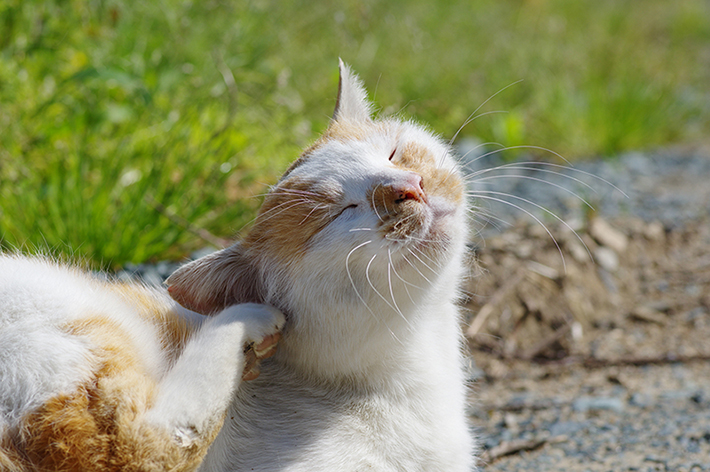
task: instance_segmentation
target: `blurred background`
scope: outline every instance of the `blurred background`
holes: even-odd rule
[[[610,159],[629,151],[706,144],[710,123],[710,4],[705,0],[666,1],[580,0],[416,0],[319,2],[237,1],[4,0],[0,5],[0,237],[2,248],[46,252],[87,260],[92,266],[115,269],[127,263],[181,258],[207,243],[235,236],[253,217],[261,194],[327,124],[336,99],[338,57],[354,66],[383,114],[398,113],[426,123],[449,139],[476,109],[481,116],[463,129],[458,138],[509,146],[532,145],[554,150],[572,161],[602,157]],[[508,151],[506,159],[524,152],[534,159],[552,159],[551,153],[528,149]]]

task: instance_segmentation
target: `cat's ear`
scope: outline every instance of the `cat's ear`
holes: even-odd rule
[[[167,280],[168,290],[173,299],[186,308],[207,315],[214,314],[231,305],[250,302],[257,303],[263,302],[260,278],[258,271],[246,255],[240,242],[235,245],[193,261],[179,268]]]
[[[369,122],[371,119],[371,105],[367,98],[367,94],[363,85],[355,73],[340,58],[339,63],[340,76],[339,81],[338,94],[334,113],[331,121]]]

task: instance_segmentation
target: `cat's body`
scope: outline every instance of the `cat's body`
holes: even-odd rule
[[[372,121],[364,90],[349,69],[341,65],[341,83],[335,115],[325,135],[296,161],[266,198],[253,229],[242,242],[180,268],[168,281],[170,295],[188,309],[180,308],[164,294],[136,288],[116,288],[41,262],[8,257],[0,258],[0,296],[6,290],[10,303],[0,297],[0,324],[16,326],[15,345],[27,340],[26,355],[35,357],[35,372],[20,367],[21,355],[2,345],[4,333],[0,330],[0,375],[26,376],[9,389],[0,385],[1,431],[5,462],[39,459],[25,451],[17,428],[24,427],[57,396],[71,393],[96,377],[96,361],[86,356],[86,332],[75,328],[78,307],[92,314],[100,304],[113,325],[125,325],[136,366],[127,382],[148,383],[131,395],[144,395],[125,420],[146,427],[149,436],[172,442],[165,450],[188,458],[160,468],[162,457],[144,451],[147,465],[105,470],[192,470],[214,437],[200,471],[470,471],[473,467],[473,443],[466,420],[459,315],[455,304],[467,237],[465,189],[456,164],[445,145],[421,127],[396,120]],[[277,307],[287,318],[276,355],[262,362],[259,379],[239,383],[244,363],[243,345],[272,335],[282,322],[277,311],[256,303]],[[26,289],[7,271],[14,264],[25,264],[47,283],[29,281]],[[12,395],[24,381],[37,391],[18,404]],[[40,358],[68,373],[57,380]],[[36,319],[31,330],[18,320],[24,317]],[[68,313],[52,312],[55,303]],[[113,455],[129,449],[108,448]],[[102,287],[89,290],[86,284]]]
[[[108,283],[74,269],[63,267],[49,261],[0,255],[0,471],[122,471],[195,470],[218,432],[233,391],[244,368],[244,343],[258,342],[283,326],[283,316],[275,309],[253,303],[228,308],[212,319],[183,309],[162,291],[138,286]]]

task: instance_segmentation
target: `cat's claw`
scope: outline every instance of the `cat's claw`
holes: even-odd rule
[[[257,343],[256,342],[250,343],[245,346],[245,365],[242,376],[242,380],[247,381],[256,379],[260,375],[259,364],[259,360],[270,357],[275,354],[278,342],[281,338],[280,331],[272,334],[265,336],[263,340]]]
[[[275,353],[277,345],[281,338],[281,332],[277,332],[272,334],[268,335],[259,343],[255,344],[253,348],[257,358],[260,359],[271,357]]]
[[[259,306],[260,311],[267,307],[268,312],[273,318],[271,327],[272,331],[259,337],[253,337],[251,341],[247,342],[244,347],[245,363],[241,379],[247,381],[256,379],[260,375],[259,363],[261,360],[272,356],[275,354],[278,343],[281,338],[281,330],[285,324],[285,319],[282,313],[274,308],[270,307]]]

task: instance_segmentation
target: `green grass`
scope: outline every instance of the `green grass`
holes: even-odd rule
[[[206,243],[187,228],[202,228],[220,237],[230,237],[251,220],[260,194],[328,122],[337,85],[337,57],[351,63],[362,76],[383,113],[402,113],[428,123],[444,136],[452,136],[470,113],[499,91],[522,79],[487,102],[479,113],[503,111],[479,117],[461,133],[508,146],[527,144],[549,148],[573,159],[681,143],[700,143],[710,130],[710,5],[707,1],[557,0],[414,0],[321,2],[291,1],[64,1],[6,0],[0,4],[0,235],[3,247],[47,251],[87,258],[103,268],[165,257],[179,257]]]

